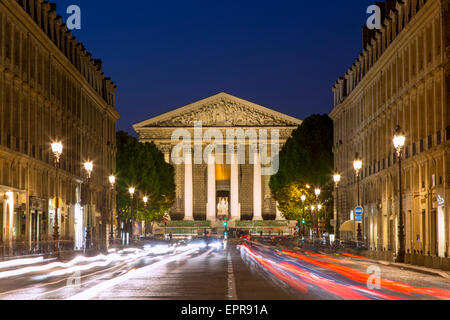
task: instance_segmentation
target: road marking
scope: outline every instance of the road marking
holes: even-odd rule
[[[229,251],[227,256],[228,264],[228,277],[227,281],[228,289],[228,294],[227,299],[230,300],[238,300],[236,288],[236,284],[233,267],[231,256],[230,252]]]

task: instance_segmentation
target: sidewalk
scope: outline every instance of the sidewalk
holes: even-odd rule
[[[369,259],[369,258],[366,260],[376,263],[381,264],[387,266],[393,266],[398,267],[405,270],[418,272],[430,275],[433,275],[440,276],[449,280],[450,280],[450,272],[445,271],[441,270],[424,267],[411,265],[410,264],[402,263],[391,262],[382,260],[377,260]]]

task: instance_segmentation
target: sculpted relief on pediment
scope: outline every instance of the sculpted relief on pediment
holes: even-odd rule
[[[158,126],[180,127],[183,126],[193,126],[195,121],[201,121],[203,126],[217,126],[221,127],[236,126],[295,126],[296,124],[285,119],[275,117],[230,100],[220,99],[218,101],[204,105],[196,109],[182,114],[176,115],[170,119],[152,124]]]

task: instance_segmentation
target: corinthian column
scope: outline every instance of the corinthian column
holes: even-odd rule
[[[232,220],[239,220],[241,219],[239,209],[239,198],[238,175],[238,171],[239,171],[236,151],[234,151],[232,157],[231,167],[230,188],[231,193],[230,195],[231,197],[230,202],[231,216]]]
[[[185,216],[184,220],[193,220],[193,188],[192,165],[192,155],[190,151],[186,152],[184,152],[185,170]]]
[[[262,220],[262,198],[261,191],[262,193],[261,174],[261,165],[260,160],[259,153],[255,151],[253,157],[254,155],[254,171],[253,194],[253,201],[254,199],[253,211],[254,213],[253,220]]]
[[[216,220],[216,188],[215,165],[215,157],[213,154],[209,154],[211,155],[208,155],[208,180],[207,189],[208,187],[207,193],[208,197],[207,202],[207,220],[214,221]]]

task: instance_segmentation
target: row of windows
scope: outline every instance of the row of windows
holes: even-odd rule
[[[43,30],[56,46],[79,71],[97,93],[110,105],[114,105],[114,94],[111,87],[114,86],[110,80],[104,77],[100,60],[92,60],[91,55],[87,52],[82,44],[77,44],[76,38],[73,37],[71,33],[62,22],[60,17],[56,13],[56,4],[45,2],[41,0],[19,0],[18,2],[22,7],[33,19],[38,26]],[[5,54],[7,57],[12,55],[12,47],[20,42],[21,33],[26,33],[17,30],[17,26],[12,27],[11,21],[0,15],[0,34],[2,27],[6,30],[3,38],[5,39]],[[18,58],[19,54],[17,50],[14,53],[15,58]],[[22,46],[26,53],[27,45],[26,43]],[[3,27],[2,20],[5,20],[5,26]],[[19,59],[14,60],[19,61]]]
[[[426,1],[416,0],[412,1],[410,0],[401,5],[402,9],[396,16],[391,25],[383,27],[375,41],[374,45],[369,44],[352,68],[339,82],[335,91],[335,106],[343,101],[376,63],[389,46],[406,25],[417,12],[424,5]],[[441,49],[441,30],[440,17],[434,20],[433,24],[426,27],[422,33],[405,51],[399,60],[400,66],[404,59],[404,70],[407,78],[409,73],[408,69],[409,65],[409,57],[411,57],[412,65],[412,75],[415,75],[416,63],[419,71],[423,69],[424,64],[431,63],[433,49],[436,56],[440,55]],[[405,83],[400,79],[399,83],[400,87]],[[403,67],[399,67],[400,78]],[[407,82],[408,78],[404,80]]]
[[[96,110],[93,105],[82,104],[82,113],[84,121],[80,128],[67,115],[40,103],[38,99],[30,99],[29,94],[12,88],[11,83],[0,81],[0,144],[8,148],[28,155],[38,160],[51,164],[53,160],[50,150],[50,144],[52,139],[61,139],[64,146],[64,154],[61,160],[61,168],[78,176],[82,176],[81,163],[86,159],[82,159],[82,155],[88,155],[97,162],[98,168],[104,168],[105,173],[112,171],[115,137],[115,124],[111,121],[104,118],[98,113],[89,114],[88,110]]]

